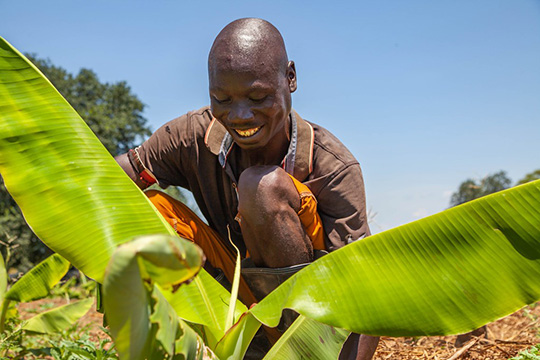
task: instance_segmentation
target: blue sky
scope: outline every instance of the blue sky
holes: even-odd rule
[[[147,107],[145,114],[153,130],[178,115],[208,104],[206,61],[211,42],[223,26],[239,17],[260,17],[272,22],[283,33],[290,59],[295,61],[298,74],[298,90],[293,97],[293,106],[305,118],[329,129],[345,143],[361,163],[365,178],[368,207],[375,216],[371,227],[374,232],[388,229],[448,208],[449,196],[466,177],[478,178],[505,169],[514,182],[540,166],[540,1],[531,0],[419,1],[412,0],[334,1],[151,1],[0,1],[0,35],[24,52],[33,52],[72,72],[84,67],[94,69],[101,81],[112,82],[126,80]]]

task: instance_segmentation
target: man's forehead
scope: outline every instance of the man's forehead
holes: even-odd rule
[[[272,67],[277,68],[279,64],[283,63],[281,57],[282,55],[261,43],[253,43],[248,46],[246,45],[241,47],[235,46],[238,44],[228,44],[217,47],[211,55],[209,65],[219,69],[229,70],[234,69],[238,71],[250,71],[254,69],[258,69],[264,67]]]
[[[214,60],[209,63],[209,77],[211,82],[227,78],[237,78],[245,80],[255,82],[259,79],[265,82],[274,82],[286,74],[286,68],[284,68],[282,62],[277,59],[270,57],[264,53],[253,54],[250,57],[240,53],[232,53],[221,56],[217,56]]]
[[[215,74],[228,73],[247,74],[245,75],[254,74],[261,74],[259,75],[276,73],[280,67],[279,62],[266,56],[250,56],[250,57],[238,55],[233,55],[217,59],[209,65],[209,70]]]
[[[266,91],[274,89],[279,85],[280,80],[283,75],[281,71],[263,66],[251,67],[247,68],[243,67],[221,67],[217,66],[209,72],[209,86],[212,91],[228,91],[232,86],[235,87],[239,86],[248,88],[252,91],[260,90],[262,91]]]

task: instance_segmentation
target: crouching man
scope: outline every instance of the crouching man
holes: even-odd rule
[[[291,107],[291,95],[297,88],[295,64],[288,60],[283,40],[278,30],[268,22],[258,19],[240,19],[229,24],[219,33],[210,51],[208,65],[211,106],[190,112],[164,125],[139,147],[117,157],[117,161],[142,190],[155,182],[164,188],[170,185],[180,186],[190,190],[209,224],[208,226],[183,204],[158,191],[147,191],[149,198],[180,236],[193,241],[202,248],[207,258],[207,271],[216,276],[223,275],[231,282],[234,274],[235,252],[228,236],[239,249],[243,259],[240,298],[247,306],[258,301],[296,271],[320,256],[369,235],[366,213],[363,179],[359,163],[336,137],[320,126],[303,120]],[[371,359],[379,338],[360,335],[343,357],[353,359]]]

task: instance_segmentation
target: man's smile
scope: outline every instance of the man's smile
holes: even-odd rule
[[[262,127],[262,126],[258,127],[245,130],[234,129],[236,130],[234,131],[242,137],[248,137],[252,136],[258,132]]]

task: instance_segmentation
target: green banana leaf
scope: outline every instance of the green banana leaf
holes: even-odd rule
[[[203,255],[199,247],[175,237],[156,235],[143,237],[117,247],[107,268],[104,284],[104,303],[109,325],[121,358],[136,359],[159,357],[171,357],[182,354],[188,359],[200,357],[200,350],[205,348],[204,343],[185,322],[179,319],[173,307],[153,285],[158,284],[164,288],[191,281],[201,267]],[[224,336],[218,348],[221,354],[232,359],[241,358],[260,324],[252,315],[245,313],[251,321],[241,321]],[[223,334],[206,331],[204,335],[207,344],[213,348]],[[219,296],[219,293],[210,292],[206,296]],[[174,347],[180,341],[185,348]],[[175,292],[163,292],[170,295]],[[220,336],[212,339],[211,335]],[[244,341],[237,341],[240,336]],[[213,353],[206,348],[208,354]]]
[[[39,70],[5,41],[0,39],[0,158],[0,170],[8,190],[22,210],[26,220],[38,237],[54,251],[61,254],[83,272],[102,283],[105,268],[116,246],[142,234],[174,233],[133,182],[123,172],[96,137],[75,111],[42,74]]]
[[[40,299],[48,295],[52,287],[59,282],[69,269],[70,265],[68,261],[58,254],[53,254],[38,264],[16,282],[5,294],[5,299],[20,302],[27,302]]]
[[[22,328],[27,331],[37,333],[50,334],[62,331],[67,329],[88,312],[94,302],[94,298],[89,298],[77,302],[65,305],[46,311],[35,316],[26,321]]]
[[[305,316],[323,323],[362,334],[397,336],[442,335],[466,332],[511,313],[540,299],[540,180],[488,196],[353,243],[322,258],[299,272],[251,309],[253,315],[270,326],[278,325],[280,311],[284,308],[294,309]]]
[[[36,67],[6,41],[0,37],[0,170],[8,190],[21,208],[27,221],[41,240],[56,252],[61,254],[76,267],[99,282],[103,281],[106,266],[117,246],[138,236],[156,234],[176,234],[140,190],[120,168],[80,117]],[[181,291],[164,293],[180,316],[194,322],[203,323],[212,338],[219,339],[224,334],[230,294],[202,269],[201,274],[188,286],[182,286]],[[246,307],[236,301],[237,313],[242,313]]]
[[[165,298],[181,317],[183,319],[192,323],[200,324],[205,326],[205,334],[203,334],[206,342],[212,349],[223,336],[229,330],[225,328],[227,314],[231,297],[229,292],[216,282],[213,279],[208,273],[201,271],[197,277],[188,285],[184,285],[176,292],[162,292]],[[241,314],[247,311],[247,307],[237,300],[235,310],[235,319],[240,318]]]
[[[234,325],[230,328],[213,348],[216,355],[222,360],[231,360],[242,359],[246,353],[247,349],[261,325],[261,323],[249,312],[245,312]]]
[[[159,284],[163,287],[177,286],[192,279],[200,271],[204,256],[200,248],[194,244],[176,237],[163,235],[153,235],[139,238],[131,242],[119,246],[114,253],[107,269],[103,288],[105,313],[120,356],[127,359],[145,359],[156,350],[152,340],[156,334],[152,330],[152,323],[157,324],[157,335],[161,346],[171,357],[174,353],[174,345],[178,323],[177,316],[172,309],[172,317],[165,306],[157,306],[153,309],[150,293],[154,292],[154,282]],[[167,301],[163,299],[159,303],[156,297],[155,302],[159,305]],[[169,330],[164,330],[163,326],[168,326]]]
[[[299,316],[286,332],[271,349],[264,358],[264,360],[299,360],[303,359],[318,360],[337,359],[343,344],[349,333],[343,329],[335,328],[319,323],[303,316]]]
[[[151,295],[152,313],[150,319],[152,323],[152,335],[150,338],[154,340],[150,347],[153,351],[148,358],[159,360],[166,358],[187,360],[198,359],[204,360],[218,359],[209,347],[204,342],[202,338],[185,322],[178,317],[175,311],[165,299],[160,291],[155,288]],[[132,357],[127,358],[132,359]]]

